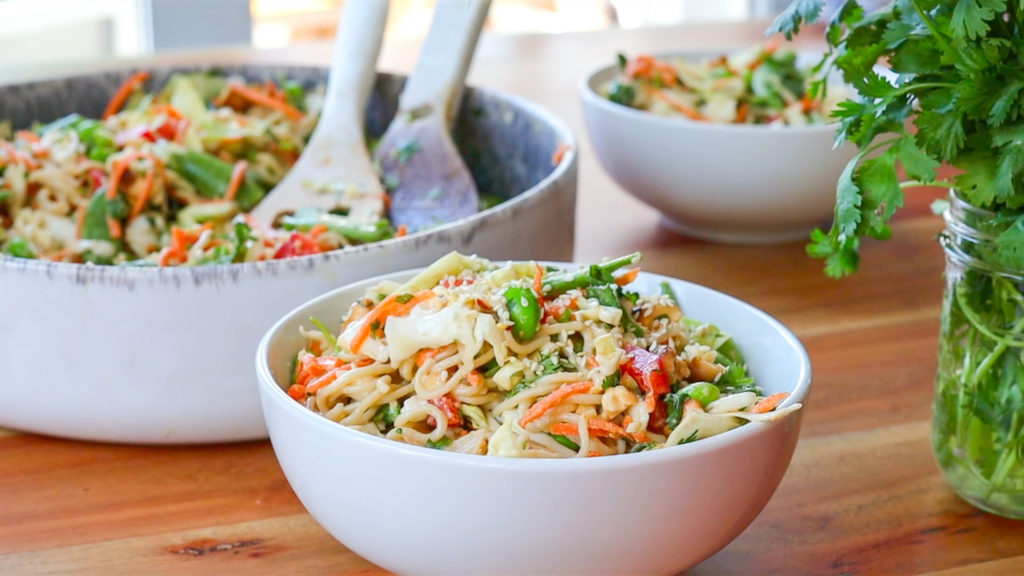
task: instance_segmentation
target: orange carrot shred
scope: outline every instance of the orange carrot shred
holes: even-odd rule
[[[134,203],[129,218],[130,222],[140,215],[152,193],[155,175],[155,171],[151,170],[146,175],[143,185],[142,190]]]
[[[306,387],[300,384],[294,384],[289,387],[287,392],[290,397],[298,401],[304,400],[307,391]]]
[[[241,186],[249,165],[247,161],[243,159],[235,163],[231,175],[227,188],[224,195],[224,199],[230,201],[234,200]]]
[[[87,211],[87,205],[83,205],[78,208],[76,215],[76,239],[81,239],[84,226],[84,222]]]
[[[529,423],[539,418],[562,401],[570,396],[581,393],[587,392],[593,387],[593,383],[589,381],[585,381],[572,384],[564,385],[533,404],[519,421],[519,426],[524,427]]]
[[[320,236],[329,231],[329,228],[324,224],[318,224],[309,230],[308,235],[315,240]]]
[[[629,78],[649,76],[654,68],[655,60],[652,55],[643,54],[639,54],[632,60],[628,62],[625,71],[625,75]]]
[[[131,76],[119,87],[110,100],[101,118],[105,120],[119,111],[133,91],[135,90],[149,78],[149,72],[145,71],[138,71]]]
[[[657,90],[652,93],[655,97],[665,102],[691,120],[700,121],[707,121],[707,118],[697,110],[679,101],[664,91],[662,90]]]
[[[788,393],[776,393],[764,398],[755,404],[749,411],[756,414],[769,412],[775,409],[779,403],[788,397]]]
[[[640,271],[640,268],[635,268],[615,278],[615,283],[620,286],[625,286],[635,281]]]
[[[39,136],[33,132],[26,130],[19,130],[15,132],[15,138],[23,140],[30,143],[37,143],[41,140]]]
[[[405,315],[421,302],[436,296],[432,290],[423,290],[404,303],[398,302],[398,293],[392,293],[371,310],[361,321],[361,325],[350,341],[350,346],[353,353],[358,353],[363,344],[370,335],[372,325],[376,322],[382,325],[388,317]]]
[[[116,219],[110,216],[106,217],[108,231],[111,238],[116,239],[120,239],[123,235],[123,229],[121,223]]]
[[[561,163],[564,158],[565,154],[573,148],[567,143],[561,143],[558,147],[552,154],[551,158],[551,162],[552,166],[557,166]]]
[[[431,359],[437,356],[444,348],[430,348],[428,349],[422,349],[415,354],[414,361],[417,366],[421,366]]]
[[[284,115],[294,121],[299,121],[304,117],[303,113],[288,103],[240,83],[230,83],[229,90],[248,100],[254,104],[279,111]]]
[[[395,235],[396,238],[405,236],[408,234],[408,230],[406,225],[402,223],[398,228]]]

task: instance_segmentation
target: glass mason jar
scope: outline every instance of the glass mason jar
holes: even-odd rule
[[[1024,268],[1011,266],[1013,257],[1000,249],[999,236],[1016,222],[1023,212],[993,212],[970,205],[953,193],[944,216],[947,228],[940,237],[946,256],[946,283],[942,309],[936,390],[933,411],[933,449],[948,482],[961,497],[981,509],[1007,517],[1024,518]]]

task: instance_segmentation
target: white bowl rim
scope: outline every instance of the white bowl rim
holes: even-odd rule
[[[702,454],[742,442],[749,437],[766,432],[769,427],[783,425],[791,418],[801,418],[804,408],[777,421],[749,423],[721,434],[683,445],[604,458],[567,458],[543,459],[492,457],[441,451],[374,436],[337,423],[310,410],[292,399],[273,377],[268,360],[268,353],[271,341],[285,326],[306,309],[336,298],[343,292],[371,286],[384,280],[410,274],[423,268],[418,268],[379,275],[340,287],[299,305],[275,323],[260,340],[255,359],[258,383],[263,400],[268,399],[300,418],[306,419],[325,434],[340,435],[367,448],[388,450],[419,461],[446,462],[450,465],[517,471],[559,472],[591,472],[651,465]],[[796,384],[780,407],[805,402],[811,386],[812,371],[809,357],[801,342],[790,330],[769,314],[729,294],[687,281],[658,274],[641,272],[641,276],[657,282],[670,281],[685,284],[687,289],[708,292],[731,301],[766,322],[782,336],[783,340],[797,352],[800,363],[800,371]],[[563,267],[580,265],[575,263],[538,261],[543,264]],[[263,410],[266,418],[268,409],[264,403]]]
[[[169,277],[173,281],[192,280],[202,270],[211,275],[222,274],[225,270],[236,273],[253,271],[258,274],[278,272],[297,263],[312,266],[353,253],[389,249],[393,246],[397,250],[410,249],[423,238],[430,235],[456,231],[462,227],[475,224],[486,217],[513,209],[523,202],[528,202],[540,191],[551,187],[576,168],[578,145],[575,135],[563,120],[545,107],[515,94],[484,87],[467,86],[477,92],[503,100],[533,116],[550,127],[565,151],[563,158],[550,172],[535,184],[503,202],[464,218],[425,230],[376,242],[351,246],[316,254],[274,260],[240,263],[161,267],[157,266],[105,265],[82,264],[15,257],[0,253],[0,268],[11,268],[23,273],[44,273],[49,276],[79,277],[84,271],[109,271],[127,280]],[[127,67],[88,71],[83,77],[135,69],[137,65]],[[205,67],[239,67],[245,64],[208,62],[201,65]],[[52,80],[47,78],[22,82],[26,84]],[[188,65],[161,67],[170,69],[187,68]]]
[[[612,102],[598,93],[594,83],[598,77],[609,73],[619,66],[614,63],[610,65],[603,64],[584,75],[579,86],[581,96],[585,103],[602,109],[638,121],[703,131],[733,132],[746,134],[757,133],[778,135],[789,134],[795,135],[810,133],[836,133],[837,126],[835,122],[800,126],[778,126],[751,124],[730,124],[707,122],[696,122],[687,118],[659,116],[648,112]],[[661,52],[650,55],[660,59],[678,57],[691,59],[725,53],[731,51],[727,49],[719,52],[708,50],[686,50]],[[807,54],[820,56],[820,53],[797,51],[798,55]]]

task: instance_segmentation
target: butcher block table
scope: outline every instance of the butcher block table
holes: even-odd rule
[[[813,389],[793,462],[773,499],[749,528],[727,547],[687,573],[694,575],[741,574],[896,574],[969,575],[1024,574],[1024,524],[983,513],[960,501],[945,484],[931,453],[929,434],[944,261],[936,239],[942,223],[927,208],[942,191],[913,191],[888,243],[865,242],[861,273],[840,282],[823,277],[821,263],[805,256],[803,243],[748,247],[711,244],[683,237],[660,226],[657,213],[626,194],[602,171],[585,137],[577,92],[582,74],[626,52],[737,48],[760,41],[764,23],[533,36],[484,35],[472,68],[469,83],[511,92],[540,103],[565,119],[580,138],[580,180],[575,259],[584,262],[641,249],[646,270],[686,279],[734,295],[770,313],[792,329],[806,346],[813,364]],[[382,570],[342,547],[313,521],[290,490],[267,441],[220,445],[161,447],[94,444],[2,431],[0,435],[0,574],[290,574],[384,574]],[[314,44],[270,52],[240,51],[192,53],[126,64],[221,62],[328,64],[330,45]],[[417,45],[391,42],[382,49],[381,69],[407,72],[416,61]]]

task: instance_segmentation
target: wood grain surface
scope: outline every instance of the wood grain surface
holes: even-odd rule
[[[537,36],[483,36],[469,79],[474,84],[504,90],[535,100],[564,118],[579,136],[581,153],[576,258],[582,262],[635,249],[644,250],[646,270],[684,278],[737,296],[777,317],[800,337],[810,353],[815,383],[795,458],[776,495],[749,529],[722,551],[688,572],[693,575],[742,574],[929,574],[946,576],[1024,574],[1024,524],[982,513],[959,500],[946,486],[930,452],[930,418],[944,259],[934,237],[942,228],[927,206],[941,191],[914,191],[898,218],[891,241],[864,243],[862,272],[841,282],[823,277],[820,263],[805,257],[803,243],[753,247],[716,245],[685,238],[658,225],[658,214],[616,187],[600,167],[586,140],[576,91],[583,73],[611,59],[616,51],[661,51],[692,48],[727,49],[759,41],[762,23]],[[268,442],[186,447],[148,447],[89,444],[4,431],[0,433],[0,574],[381,574],[385,573],[338,544],[311,519],[288,487]],[[167,56],[157,62],[246,62],[326,64],[331,47],[319,44],[272,52],[235,51]],[[415,63],[416,44],[387,44],[382,53],[383,69],[406,71]]]

